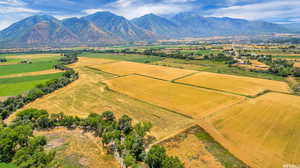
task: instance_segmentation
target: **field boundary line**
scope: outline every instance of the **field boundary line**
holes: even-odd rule
[[[248,95],[240,94],[232,92],[222,90],[211,88],[199,86],[191,84],[179,82],[177,81],[172,81],[172,83],[176,84],[183,85],[191,87],[203,89],[213,91],[220,93],[233,95],[238,96],[246,97],[248,98],[252,98],[252,97]]]
[[[86,68],[90,70],[98,71],[104,73],[105,73],[118,77],[122,77],[122,76],[108,72],[101,70],[93,67],[87,66],[83,66]]]
[[[186,78],[190,76],[192,76],[198,73],[202,73],[199,71],[200,72],[195,72],[185,75],[181,77],[176,78],[170,81],[172,82],[176,82],[178,80]]]

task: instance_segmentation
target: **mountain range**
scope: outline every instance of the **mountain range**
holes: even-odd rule
[[[271,34],[273,33],[287,33],[292,31],[289,27],[261,21],[252,21],[223,17],[224,18],[210,17],[203,17],[197,14],[191,13],[180,13],[170,18],[166,18],[152,14],[148,14],[144,16],[130,20],[114,14],[110,12],[97,12],[97,13],[79,18],[71,18],[59,20],[52,16],[46,15],[40,15],[32,16],[13,24],[0,32],[0,48],[7,47],[16,47],[33,46],[37,47],[46,46],[63,46],[81,44],[115,44],[123,42],[144,41],[175,38],[194,37],[220,36],[243,35]]]

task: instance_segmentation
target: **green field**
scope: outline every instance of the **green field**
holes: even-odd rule
[[[54,65],[58,64],[58,59],[50,58],[45,58],[41,59],[37,59],[33,61],[32,60],[32,64],[18,64],[4,65],[0,66],[0,76],[10,75],[15,74],[29,72],[34,72],[41,71],[45,70],[52,69]]]
[[[40,75],[32,76],[28,76],[12,78],[8,78],[0,79],[0,96],[13,96],[24,93],[25,92],[35,87],[36,85],[45,83],[46,82],[52,79],[54,79],[58,78],[62,76],[62,73],[55,73],[57,74]]]
[[[192,53],[197,54],[215,54],[223,52],[220,50],[183,50],[179,52],[182,52],[180,53],[187,54],[194,54]]]
[[[162,58],[155,56],[138,55],[134,54],[112,54],[94,53],[90,53],[86,52],[80,55],[81,57],[98,58],[108,59],[119,60],[134,62],[143,63],[152,62],[162,60]]]

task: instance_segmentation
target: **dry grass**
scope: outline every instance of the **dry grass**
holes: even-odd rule
[[[196,136],[192,134],[188,134],[185,138],[184,136],[183,139],[179,141],[170,141],[166,143],[163,143],[163,146],[166,148],[168,155],[172,156],[176,156],[180,158],[180,160],[184,162],[185,166],[185,168],[223,168],[223,166],[216,160],[212,154],[208,152],[204,145]]]
[[[110,88],[114,90],[128,95],[141,100],[181,113],[199,119],[219,109],[238,102],[241,101],[242,97],[226,94],[216,92],[204,89],[197,88],[173,83],[154,79],[137,75],[130,76],[122,77],[106,81]]]
[[[266,90],[270,90],[280,92],[284,92],[288,93],[289,92],[289,88],[287,83],[283,82],[254,78],[229,75],[212,73],[206,72],[202,72],[176,81],[177,82],[189,84],[201,87],[210,88],[224,91],[234,93],[252,96],[254,96]]]
[[[248,163],[251,167],[264,168],[279,168],[286,164],[300,164],[300,135],[299,131],[300,127],[300,97],[277,93],[270,93],[234,106],[211,116],[206,120],[206,124],[201,125],[215,138],[234,154]]]
[[[258,70],[267,71],[269,68],[269,66],[263,63],[256,60],[250,60],[251,64],[252,65],[244,64],[235,64],[235,66],[236,66],[250,70]]]
[[[29,108],[35,108],[48,110],[49,113],[57,113],[62,112],[68,115],[73,115],[81,117],[86,117],[91,113],[101,113],[108,110],[112,111],[119,117],[124,114],[128,115],[136,121],[145,121],[152,122],[153,126],[151,134],[152,135],[159,139],[163,138],[183,128],[190,126],[195,121],[180,115],[140,101],[110,90],[106,88],[107,86],[101,81],[113,78],[115,76],[88,68],[86,65],[99,65],[106,62],[107,60],[84,58],[80,58],[79,62],[71,66],[79,73],[80,77],[79,79],[66,87],[33,102],[23,108],[22,110]],[[15,115],[14,113],[7,121],[8,122],[14,119]]]
[[[123,62],[119,62],[108,64],[103,65],[99,67],[98,68],[103,71],[119,75],[121,75],[138,74],[148,76],[155,78],[166,80],[171,80],[190,74],[196,72],[192,70],[187,70],[160,66],[144,64],[139,63],[127,62],[121,61]]]
[[[76,129],[77,130],[69,130],[61,128],[60,129],[56,129],[48,131],[41,131],[34,133],[37,135],[47,136],[46,137],[48,141],[47,148],[53,150],[57,151],[56,155],[56,159],[61,161],[63,167],[73,167],[78,168],[76,167],[99,168],[118,168],[120,167],[117,161],[112,156],[108,156],[106,152],[99,143],[100,139],[95,137],[89,133],[84,133],[80,130]]]
[[[4,76],[0,76],[0,80],[2,78],[11,78],[18,77],[29,76],[44,75],[49,74],[53,74],[63,72],[60,70],[51,69],[49,70],[39,71],[35,72],[31,72],[21,73],[9,75]]]
[[[295,62],[294,65],[294,67],[300,68],[300,62]]]

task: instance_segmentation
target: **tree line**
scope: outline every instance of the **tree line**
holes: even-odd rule
[[[101,142],[108,152],[120,158],[119,161],[126,167],[139,168],[141,163],[146,163],[149,168],[183,168],[184,166],[182,162],[176,157],[168,156],[164,147],[157,145],[153,146],[147,153],[145,149],[145,137],[152,127],[151,123],[145,122],[133,125],[132,120],[129,116],[125,115],[118,119],[114,116],[113,112],[108,111],[101,114],[91,114],[86,118],[82,118],[64,115],[63,113],[49,115],[49,114],[46,110],[28,109],[17,113],[15,120],[8,126],[2,123],[0,126],[0,162],[8,163],[12,163],[21,168],[41,167],[46,168],[54,168],[59,167],[59,163],[55,159],[55,152],[48,152],[44,151],[44,147],[47,143],[45,137],[33,136],[33,129],[50,129],[62,126],[68,128],[80,128],[94,133],[94,135],[101,138]]]
[[[1,119],[5,119],[12,113],[18,109],[31,102],[58,89],[63,87],[78,79],[79,77],[78,73],[77,73],[72,69],[65,66],[65,65],[76,62],[78,58],[77,59],[77,54],[70,53],[72,54],[65,54],[64,57],[59,60],[60,64],[54,66],[54,68],[63,70],[65,71],[61,77],[57,79],[54,79],[49,81],[44,84],[40,84],[38,85],[27,93],[13,97],[11,97],[2,102],[0,102],[0,117]]]
[[[1,63],[6,62],[7,62],[7,59],[5,58],[0,58],[0,63],[3,62]]]

